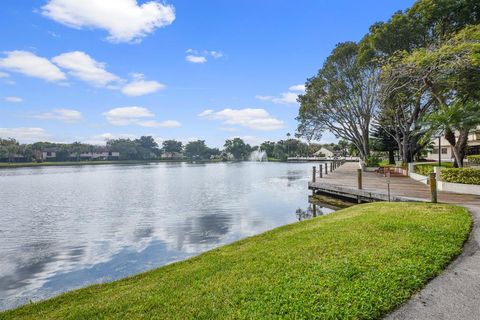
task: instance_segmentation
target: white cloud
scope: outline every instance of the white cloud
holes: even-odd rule
[[[21,73],[28,76],[42,79],[48,81],[60,81],[66,79],[66,75],[56,66],[47,59],[36,55],[30,52],[17,50],[18,51],[11,51],[5,52],[6,56],[5,58],[0,59],[0,68],[4,68],[12,71]]]
[[[289,87],[289,90],[292,91],[305,92],[305,85],[303,84],[297,84],[299,85],[294,85]]]
[[[236,136],[229,139],[237,138],[239,138],[241,139],[248,144],[249,144],[252,146],[256,146],[261,144],[267,140],[268,139],[252,136]]]
[[[7,102],[14,103],[20,103],[24,101],[21,97],[12,96],[8,96],[3,99]]]
[[[298,95],[299,94],[291,92],[288,92],[280,94],[280,96],[264,96],[258,95],[257,94],[256,99],[264,101],[270,101],[276,104],[293,104],[297,103],[297,99]]]
[[[208,109],[206,110],[205,110],[197,115],[200,117],[205,117],[210,115],[214,113],[214,110]]]
[[[272,96],[255,96],[256,99],[264,101],[270,101],[277,104],[290,104],[297,103],[297,100],[298,94],[297,94],[293,92],[283,92],[285,93],[281,93],[278,97]]]
[[[218,51],[210,51],[209,53],[213,58],[218,59],[222,57],[223,57],[223,53]]]
[[[123,87],[121,92],[128,96],[140,96],[148,94],[153,93],[160,90],[165,88],[165,85],[156,81],[150,81],[144,80],[144,74],[134,74],[134,80],[129,83]]]
[[[32,142],[44,140],[49,138],[51,136],[42,128],[35,128],[21,127],[19,128],[0,128],[0,137],[10,137],[22,142]]]
[[[122,134],[102,133],[104,134],[99,134],[89,138],[85,139],[80,138],[76,140],[78,140],[88,144],[99,145],[105,145],[107,140],[120,139],[135,139],[137,135],[131,134]]]
[[[48,31],[47,33],[51,36],[55,38],[60,38],[60,35],[52,31]]]
[[[210,110],[206,110],[198,115],[200,117],[215,120],[220,120],[226,125],[238,125],[252,129],[266,131],[275,130],[285,127],[284,122],[270,116],[268,112],[264,109],[244,108],[246,109],[227,109],[229,108],[216,112]]]
[[[296,104],[297,102],[298,95],[304,92],[305,90],[305,86],[301,84],[297,85],[293,85],[289,87],[289,91],[287,92],[282,93],[278,96],[271,96],[257,95],[255,98],[259,100],[266,101],[270,101],[276,104]]]
[[[197,64],[202,64],[208,61],[207,60],[205,57],[202,56],[188,55],[185,57],[186,61]]]
[[[177,128],[181,126],[180,122],[173,120],[158,121],[156,120],[145,120],[148,118],[152,118],[156,115],[146,108],[135,106],[131,107],[124,107],[116,108],[112,109],[107,112],[103,113],[109,123],[116,126],[137,125],[145,127]]]
[[[106,64],[96,61],[87,54],[80,51],[74,51],[61,54],[52,59],[54,63],[63,68],[67,69],[69,74],[94,86],[105,86],[113,82],[119,82],[122,80],[115,75],[105,70]]]
[[[177,128],[181,126],[181,123],[177,121],[173,120],[158,121],[152,120],[150,121],[146,121],[137,123],[141,126],[146,127],[152,127],[171,128]]]
[[[258,95],[254,97],[256,98],[256,99],[264,101],[268,101],[273,99],[276,97],[270,96],[266,96]]]
[[[298,94],[297,93],[287,92],[285,93],[281,93],[279,97],[274,97],[272,100],[272,102],[279,104],[293,104],[297,103]]]
[[[175,11],[172,5],[163,4],[156,1],[149,1],[139,5],[136,0],[66,0],[49,0],[47,4],[42,7],[42,14],[64,25],[79,29],[86,28],[92,28],[104,29],[109,33],[108,40],[112,42],[138,42],[144,37],[153,32],[158,28],[170,25],[175,19]]]
[[[142,119],[147,118],[151,118],[155,116],[152,112],[145,108],[136,106],[130,107],[121,107],[112,109],[107,112],[103,113],[109,123],[120,126],[136,124]]]
[[[54,109],[52,111],[36,115],[35,118],[39,119],[50,120],[59,120],[68,123],[73,123],[82,120],[82,113],[79,111],[71,109]]]
[[[231,127],[222,127],[218,128],[218,130],[228,132],[234,132],[238,130],[237,128]]]
[[[11,76],[9,74],[4,72],[0,72],[0,78],[7,78]]]
[[[209,56],[215,59],[223,58],[224,54],[222,52],[218,51],[201,50],[191,49],[187,49],[186,52],[188,55],[185,57],[186,61],[193,63],[197,63],[201,64],[207,62],[207,56]]]

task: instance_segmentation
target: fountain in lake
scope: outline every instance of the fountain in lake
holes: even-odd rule
[[[261,150],[254,150],[250,155],[249,160],[252,161],[260,161],[260,162],[264,161],[268,161],[267,154],[265,151]]]

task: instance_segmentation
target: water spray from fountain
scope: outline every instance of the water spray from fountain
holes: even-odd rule
[[[251,161],[260,161],[258,162],[268,161],[267,153],[265,151],[258,149],[260,150],[256,150],[251,153],[249,159]]]

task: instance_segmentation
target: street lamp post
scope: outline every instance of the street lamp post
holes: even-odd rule
[[[289,156],[289,143],[290,145],[289,139],[291,135],[292,134],[288,133],[286,134],[287,138],[287,142],[286,140],[287,148],[287,159]]]
[[[438,159],[439,167],[441,167],[441,135],[439,135],[438,138]]]

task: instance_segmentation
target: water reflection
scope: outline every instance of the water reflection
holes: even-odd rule
[[[301,209],[303,208],[298,208],[295,212],[298,221],[301,221],[309,219],[334,212],[335,210],[337,210],[332,207],[326,207],[319,204],[314,203],[310,203],[306,210]]]
[[[114,280],[189,257],[221,245],[298,220],[294,213],[297,208],[305,208],[308,203],[306,184],[310,176],[311,164],[256,163],[248,163],[192,164],[178,163],[139,165],[117,165],[70,167],[25,168],[10,170],[0,170],[0,309],[11,308],[32,300],[44,299],[62,292],[94,283]],[[317,207],[317,214],[325,210]]]

